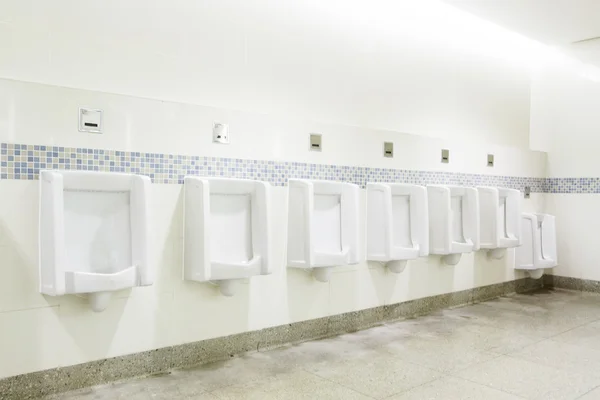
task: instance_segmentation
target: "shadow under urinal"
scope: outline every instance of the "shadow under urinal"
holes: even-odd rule
[[[431,255],[419,259],[425,261],[425,265],[421,265],[410,269],[408,288],[408,298],[412,300],[440,294],[450,293],[455,291],[454,284],[454,278],[457,266],[445,264],[441,255]]]
[[[72,295],[60,297],[60,307],[57,308],[53,307],[54,313],[60,325],[76,345],[78,351],[84,355],[89,359],[99,359],[111,357],[109,352],[124,313],[128,299],[124,298],[118,299],[112,299],[108,308],[101,313],[94,312],[90,308],[90,303],[87,296],[79,295]]]
[[[402,274],[391,271],[388,266],[384,263],[376,261],[366,261],[369,268],[369,272],[372,280],[377,287],[376,294],[377,294],[380,305],[392,304],[392,297],[396,289],[397,283],[402,279],[406,279],[406,277],[401,275],[410,273],[410,260],[404,269],[403,268]],[[383,278],[383,282],[380,284],[377,283],[377,276],[379,273]]]
[[[285,268],[288,301],[289,321],[297,321],[318,318],[329,314],[329,304],[330,282],[316,282],[311,270],[298,268]]]
[[[510,260],[514,259],[512,254],[514,250],[506,252],[502,258],[499,259],[491,258],[488,251],[481,250],[474,253],[472,286],[477,287],[484,286],[506,281],[509,277],[509,265]]]

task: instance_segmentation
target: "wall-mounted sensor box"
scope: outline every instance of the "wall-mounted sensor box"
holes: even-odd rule
[[[96,109],[83,108],[79,108],[79,132],[102,133],[102,110]]]
[[[213,142],[223,144],[230,144],[229,128],[228,124],[217,122],[213,122]]]
[[[315,133],[311,134],[310,135],[309,150],[312,151],[321,151],[322,149],[322,135],[320,134],[313,134]]]
[[[447,149],[442,149],[441,154],[441,162],[444,163],[449,163],[449,150]]]
[[[493,167],[494,165],[494,155],[492,154],[488,154],[487,157],[487,166],[489,167]]]
[[[384,147],[383,145],[384,153],[384,157],[389,158],[393,158],[393,142],[384,142]]]

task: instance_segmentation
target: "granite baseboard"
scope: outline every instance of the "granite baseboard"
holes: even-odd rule
[[[33,399],[48,395],[136,377],[166,372],[173,369],[193,366],[225,359],[248,352],[269,350],[283,345],[328,337],[369,328],[387,322],[424,315],[437,310],[480,302],[511,293],[532,291],[542,287],[542,281],[527,278],[456,292],[429,297],[311,320],[304,321],[248,332],[118,357],[9,377],[0,380],[0,399]]]
[[[544,275],[543,280],[544,286],[565,289],[587,292],[596,293],[600,293],[600,281],[581,279],[580,278],[566,277],[554,275]]]

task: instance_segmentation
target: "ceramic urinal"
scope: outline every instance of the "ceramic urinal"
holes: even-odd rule
[[[521,245],[521,194],[519,190],[511,189],[488,187],[478,187],[480,214],[480,245],[481,249],[487,249],[489,258],[499,259],[503,258],[507,248],[513,248]]]
[[[211,281],[218,284],[223,295],[232,296],[235,292],[235,287],[240,280],[257,275],[271,274],[271,258],[269,254],[271,242],[270,233],[271,214],[270,183],[243,179],[213,178],[186,176],[184,180],[184,279],[201,282]]]
[[[288,214],[288,241],[287,252],[288,266],[293,267],[311,269],[316,279],[323,282],[329,281],[332,267],[359,263],[358,251],[359,187],[353,184],[328,181],[289,179]]]
[[[429,254],[429,225],[427,195],[427,189],[422,186],[405,184],[367,183],[367,260],[383,262],[392,272],[399,273],[403,271],[408,261]]]
[[[113,291],[139,286],[151,285],[154,279],[148,260],[148,193],[150,182],[148,177],[129,174],[77,171],[46,171],[40,173],[39,263],[40,269],[40,293],[55,296],[67,294],[87,294],[93,311],[103,311],[107,306]]]
[[[522,213],[522,245],[516,249],[515,260],[515,269],[526,270],[531,278],[537,279],[542,278],[545,268],[554,268],[557,264],[556,230],[555,217],[547,214],[536,214]]]
[[[479,212],[478,193],[475,188],[456,186],[434,185],[428,185],[429,224],[430,254],[443,255],[442,261],[449,265],[456,265],[460,260],[461,254],[473,252],[479,250]]]

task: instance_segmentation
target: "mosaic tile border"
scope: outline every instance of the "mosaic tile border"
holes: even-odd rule
[[[154,183],[167,184],[182,184],[185,175],[232,177],[267,181],[276,186],[285,186],[289,178],[312,179],[320,179],[355,183],[364,188],[367,182],[398,182],[424,185],[429,184],[449,184],[467,186],[485,185],[518,189],[523,191],[526,186],[530,187],[532,192],[540,193],[545,192],[546,178],[504,176],[395,169],[279,161],[255,160],[139,152],[54,146],[0,143],[0,179],[34,180],[38,179],[39,171],[46,169],[121,172],[148,175]]]
[[[4,400],[16,400],[35,399],[40,397],[112,382],[153,374],[165,373],[169,370],[195,366],[225,359],[248,352],[265,351],[286,345],[334,336],[366,329],[386,323],[428,314],[445,308],[456,307],[488,300],[512,293],[522,293],[535,291],[542,287],[542,280],[524,278],[516,280],[403,302],[321,318],[288,324],[170,347],[161,348],[144,352],[41,371],[0,379],[0,398]]]
[[[545,193],[552,193],[556,194],[565,193],[594,194],[600,193],[600,177],[582,177],[578,178],[546,178],[545,189]]]

